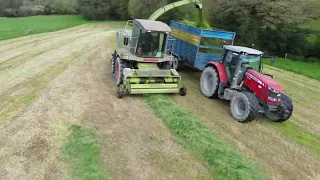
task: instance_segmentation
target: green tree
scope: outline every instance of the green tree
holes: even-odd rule
[[[129,11],[130,15],[136,19],[146,19],[155,11],[159,8],[167,4],[169,2],[166,0],[152,0],[154,1],[146,0],[130,0],[129,3]]]
[[[73,8],[71,3],[73,3],[69,0],[54,0],[53,4],[51,5],[51,9],[53,10],[55,14],[73,14],[77,12],[74,8]]]
[[[87,19],[92,20],[97,20],[114,19],[118,19],[116,20],[123,19],[127,19],[128,17],[128,9],[127,11],[128,5],[128,0],[78,0],[78,8],[80,11]]]
[[[32,2],[37,5],[41,6],[44,12],[44,13],[48,15],[52,13],[51,5],[53,4],[54,0],[29,0]]]
[[[307,11],[309,5],[306,1],[296,0],[217,0],[205,0],[204,5],[207,18],[213,27],[233,31],[237,33],[237,39],[236,43],[251,47],[253,44],[262,50],[272,51],[278,49],[278,54],[282,51],[286,51],[291,48],[287,46],[280,49],[276,48],[284,46],[283,41],[284,40],[289,40],[284,42],[295,42],[299,41],[301,32],[300,30],[296,40],[294,40],[294,34],[298,32],[297,27],[300,24],[307,21],[312,17],[312,13]],[[302,47],[299,51],[299,52],[304,51]],[[268,37],[270,36],[275,37],[274,39]],[[274,46],[269,45],[274,43]]]

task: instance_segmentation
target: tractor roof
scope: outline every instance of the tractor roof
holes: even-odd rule
[[[239,46],[225,45],[224,47],[225,49],[239,53],[241,53],[241,52],[253,55],[261,55],[264,53],[258,50],[246,47]]]
[[[143,31],[160,32],[169,33],[171,32],[171,28],[166,24],[162,22],[158,21],[148,20],[139,19],[135,19],[135,24],[137,24]]]

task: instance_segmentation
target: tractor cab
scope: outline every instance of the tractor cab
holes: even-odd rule
[[[238,46],[225,45],[224,48],[225,50],[222,62],[225,68],[227,74],[227,78],[229,83],[232,84],[233,81],[236,76],[236,80],[235,85],[239,85],[243,80],[245,74],[248,69],[251,69],[257,72],[261,73],[262,69],[262,63],[261,58],[263,54],[263,52],[250,48]]]
[[[129,51],[138,57],[147,58],[162,58],[165,56],[166,44],[168,35],[171,31],[170,27],[164,23],[157,21],[145,20],[137,19],[133,21],[133,23],[132,36],[130,44],[131,46]]]

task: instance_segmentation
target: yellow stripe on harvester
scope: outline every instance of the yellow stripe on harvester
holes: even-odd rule
[[[185,41],[196,46],[200,45],[199,44],[200,36],[199,36],[192,34],[186,32],[178,29],[172,29],[171,36],[178,39]]]

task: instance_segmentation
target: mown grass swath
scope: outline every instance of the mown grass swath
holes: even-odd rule
[[[55,15],[53,16],[34,16],[30,17],[12,18],[6,18],[0,17],[0,40],[8,39],[13,38],[34,34],[47,32],[51,32],[72,27],[83,24],[88,23],[82,16],[74,15],[65,15],[63,16]]]
[[[97,138],[95,134],[91,129],[77,125],[73,125],[70,129],[70,134],[68,139],[68,143],[64,146],[63,153],[63,159],[70,165],[71,169],[71,178],[79,180],[81,179],[86,180],[104,180],[108,179],[107,174],[100,159],[100,149]]]
[[[271,64],[271,66],[274,66],[283,69],[299,74],[312,78],[318,80],[320,80],[320,70],[319,72],[320,67],[320,63],[315,62],[313,63],[309,62],[295,61],[288,59],[279,58],[274,61],[274,64]],[[270,65],[270,60],[271,59],[265,59],[264,62],[265,64]]]
[[[192,151],[205,161],[211,170],[213,179],[225,179],[229,180],[236,179],[242,179],[246,180],[255,179],[264,179],[264,175],[260,173],[255,164],[247,160],[239,153],[233,149],[225,142],[221,140],[212,132],[200,123],[199,119],[193,114],[177,106],[170,97],[161,95],[153,95],[147,96],[146,101],[147,105],[150,106],[157,116],[160,117],[170,130],[173,133],[179,138],[179,142],[186,148]]]

